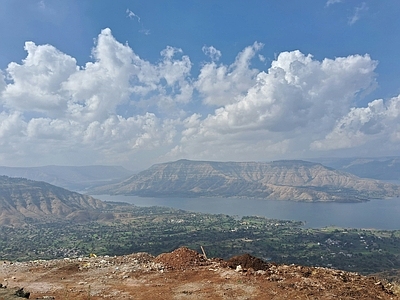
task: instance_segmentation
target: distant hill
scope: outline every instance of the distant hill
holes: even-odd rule
[[[77,193],[43,182],[34,181],[21,178],[12,178],[5,176],[0,176],[0,225],[10,225],[21,224],[38,221],[48,221],[61,219],[72,219],[88,220],[92,217],[90,214],[98,209],[106,208],[107,204],[90,196]]]
[[[108,185],[90,190],[91,194],[118,194],[163,197],[173,196],[192,197],[214,196],[223,197],[249,197],[267,199],[305,201],[344,201],[353,202],[364,201],[369,199],[391,197],[400,195],[400,186],[369,179],[362,179],[354,175],[323,166],[322,164],[296,160],[278,161],[268,163],[250,162],[219,162],[180,160],[178,161],[154,165],[150,168],[119,183]]]
[[[353,174],[360,177],[365,178],[371,178],[381,180],[399,182],[400,184],[400,156],[395,157],[383,157],[361,158],[328,158],[312,159],[312,161],[318,162],[336,169],[345,171]]]
[[[74,191],[82,191],[86,189],[101,185],[117,182],[132,175],[132,172],[119,166],[108,166],[95,165],[91,166],[53,166],[31,167],[6,167],[0,166],[0,175],[3,175],[11,177],[20,177],[38,181],[42,181]]]

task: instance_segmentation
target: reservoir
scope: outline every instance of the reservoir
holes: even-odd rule
[[[137,206],[162,206],[189,211],[214,214],[223,214],[242,217],[243,216],[261,216],[274,219],[304,221],[307,228],[320,228],[328,226],[334,226],[346,228],[356,228],[394,230],[400,230],[400,198],[395,198],[379,200],[373,200],[361,203],[346,203],[324,202],[316,203],[285,201],[262,200],[256,199],[232,198],[157,198],[116,195],[118,196],[102,195],[94,195],[95,198],[105,201],[120,202],[125,202],[133,204]]]

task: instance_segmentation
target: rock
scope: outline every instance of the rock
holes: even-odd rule
[[[235,269],[239,266],[243,269],[247,270],[247,269],[251,268],[255,271],[262,270],[267,270],[270,266],[271,265],[258,258],[252,256],[248,254],[242,254],[244,255],[235,256],[231,258],[227,261],[227,265],[231,268]]]
[[[29,299],[30,295],[30,292],[25,292],[24,293],[23,288],[19,288],[21,289],[18,289],[15,293],[16,296],[24,298]]]
[[[9,300],[21,298],[29,299],[30,295],[30,292],[26,292],[25,293],[24,288],[15,287],[17,288],[9,288],[2,286],[1,285],[0,294],[0,299],[3,300]]]

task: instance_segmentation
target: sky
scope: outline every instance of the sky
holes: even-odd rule
[[[262,161],[332,157],[353,157],[390,156],[400,154],[400,2],[387,0],[287,0],[283,1],[201,0],[101,0],[0,0],[0,166],[82,165],[120,165],[132,170],[140,170],[157,163],[182,159],[225,161]]]

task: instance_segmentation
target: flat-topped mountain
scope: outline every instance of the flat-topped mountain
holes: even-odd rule
[[[163,197],[171,196],[194,197],[214,196],[223,197],[248,197],[279,200],[314,201],[347,201],[354,202],[377,198],[400,196],[400,186],[369,179],[363,179],[351,174],[329,168],[317,163],[296,160],[278,161],[266,163],[254,162],[219,162],[180,160],[173,162],[157,164],[119,183],[96,188],[90,192],[96,194],[118,194]]]
[[[34,181],[21,178],[12,178],[5,176],[0,176],[0,225],[4,225],[21,224],[27,221],[42,221],[51,220],[59,218],[73,219],[78,218],[89,218],[89,212],[98,209],[107,207],[107,204],[90,196],[77,193],[43,182]]]

